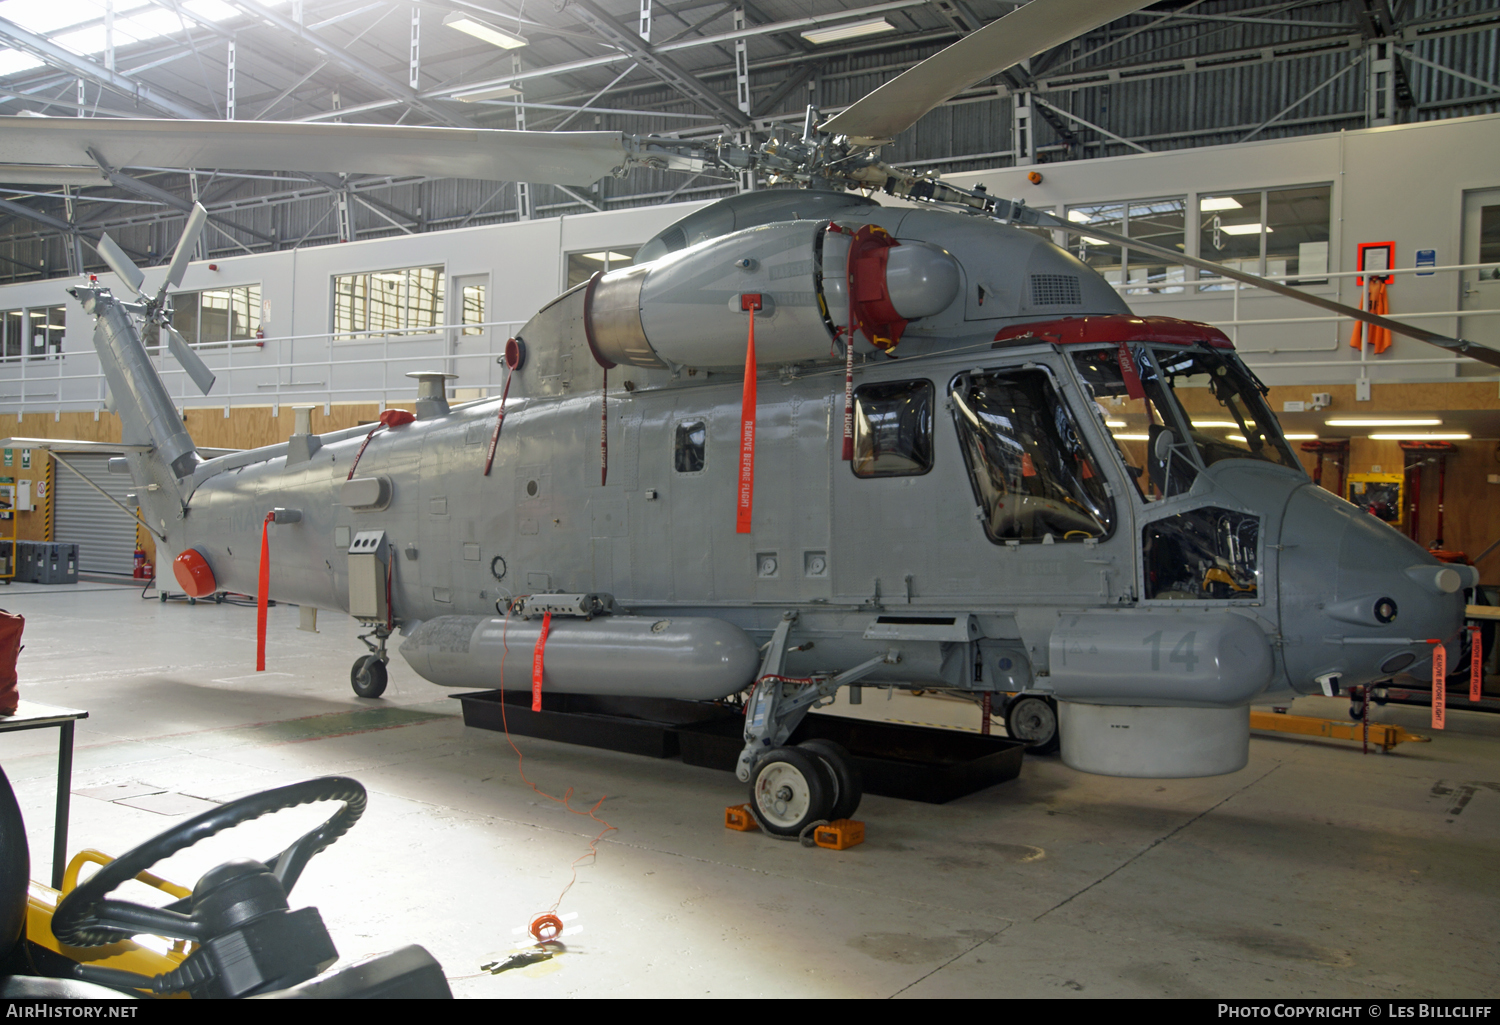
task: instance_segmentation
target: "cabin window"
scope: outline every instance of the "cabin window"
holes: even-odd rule
[[[867,478],[922,475],[930,471],[933,465],[932,414],[935,390],[931,382],[925,380],[890,382],[864,385],[855,390],[854,443],[853,473],[858,477]]]
[[[1145,596],[1149,599],[1200,600],[1221,599],[1256,600],[1259,594],[1258,547],[1260,523],[1258,517],[1210,506],[1147,524],[1143,531],[1143,553],[1145,573]]]
[[[976,371],[958,375],[951,384],[955,422],[975,497],[980,506],[986,535],[992,542],[1025,541],[1079,541],[1111,535],[1115,521],[1115,510],[1108,486],[1050,375],[1041,369],[1002,371]]]
[[[368,273],[338,275],[333,278],[333,333],[336,340],[362,340],[370,338],[434,334],[444,322],[444,267],[437,265]]]
[[[673,450],[674,470],[679,473],[698,473],[704,470],[706,459],[706,422],[702,420],[693,420],[680,422],[675,429]]]

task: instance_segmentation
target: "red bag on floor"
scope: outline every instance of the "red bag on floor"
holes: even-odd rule
[[[25,622],[23,616],[0,610],[0,715],[10,715],[16,712],[18,704],[17,675],[17,660],[22,647],[20,643]]]

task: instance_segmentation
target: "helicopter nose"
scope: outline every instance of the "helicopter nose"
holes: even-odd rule
[[[1337,689],[1383,681],[1399,675],[1430,679],[1433,640],[1444,643],[1452,665],[1464,616],[1464,588],[1475,584],[1473,567],[1444,565],[1391,526],[1311,483],[1291,493],[1283,522],[1279,569],[1280,612],[1286,667],[1291,686],[1302,693],[1334,693]]]

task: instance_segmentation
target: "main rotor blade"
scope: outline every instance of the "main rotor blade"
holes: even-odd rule
[[[143,272],[132,262],[128,256],[106,232],[95,247],[114,272],[135,292],[139,292],[144,276]]]
[[[168,336],[168,343],[171,353],[201,392],[206,395],[215,383],[216,377],[192,348],[181,334],[168,324],[162,326]]]
[[[956,94],[1007,69],[1028,58],[1149,5],[1152,0],[1032,0],[893,78],[818,127],[821,131],[849,136],[856,143],[876,144],[889,141],[915,123],[918,119]]]
[[[1500,367],[1500,351],[1466,340],[1454,338],[1375,314],[1211,261],[1190,257],[1182,253],[1149,244],[1088,225],[1067,221],[1050,214],[1027,208],[1024,217],[1025,223],[1062,229],[1072,234],[1101,238],[1141,252],[1148,253],[1246,283],[1412,338],[1455,352],[1480,362]]]
[[[195,203],[182,235],[179,239],[167,271],[167,275],[162,287],[163,293],[169,286],[175,288],[180,284],[195,247],[197,241],[206,223],[208,215],[201,203]]]
[[[135,166],[418,175],[573,185],[590,185],[628,161],[622,132],[543,132],[354,124],[87,118],[44,118],[0,116],[0,149],[9,161],[63,165],[94,163],[85,151],[91,149],[115,167]]]

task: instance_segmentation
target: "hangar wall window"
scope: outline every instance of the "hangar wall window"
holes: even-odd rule
[[[172,294],[173,326],[190,344],[223,345],[238,342],[255,342],[261,331],[262,296],[260,284]],[[166,339],[156,339],[152,344],[161,344]]]
[[[922,475],[930,471],[933,465],[932,415],[935,390],[931,382],[924,380],[865,384],[855,390],[854,443],[853,473],[858,477],[867,478]]]
[[[616,247],[604,250],[567,254],[567,289],[589,280],[596,272],[617,270],[632,265],[639,247]]]
[[[393,338],[431,334],[438,330],[444,315],[444,267],[438,265],[335,276],[333,280],[333,318],[332,331],[336,340],[361,340],[372,337]]]
[[[1002,372],[976,371],[958,375],[951,384],[955,421],[975,497],[982,509],[985,534],[992,542],[1053,540],[1076,541],[1110,536],[1115,522],[1115,509],[1108,487],[1049,374],[1040,369]]]
[[[485,322],[485,311],[487,284],[485,281],[466,282],[460,281],[454,286],[460,291],[462,335],[469,336],[482,334],[484,329],[480,326]]]
[[[1161,248],[1180,250],[1184,249],[1186,197],[1168,197],[1070,206],[1066,212],[1069,221],[1137,239]],[[1129,249],[1096,237],[1078,235],[1071,237],[1069,248],[1085,263],[1100,273],[1113,285],[1128,285],[1127,294],[1181,293],[1186,289],[1185,266],[1153,255]]]
[[[23,354],[24,324],[23,310],[12,310],[0,311],[0,355],[6,358],[17,358]]]
[[[1274,278],[1290,277],[1290,284],[1322,284],[1328,271],[1331,210],[1331,185],[1312,186],[1216,194],[1203,194],[1198,197],[1199,256],[1251,273]],[[1229,290],[1236,286],[1230,281],[1199,285],[1200,292]],[[1198,278],[1215,278],[1216,273],[1200,269]]]
[[[66,306],[60,305],[26,309],[24,326],[25,336],[23,347],[26,354],[31,358],[60,358],[62,354],[62,345],[65,329]]]
[[[674,469],[679,473],[697,473],[703,471],[706,461],[706,422],[701,420],[679,422],[675,430],[673,451]]]

